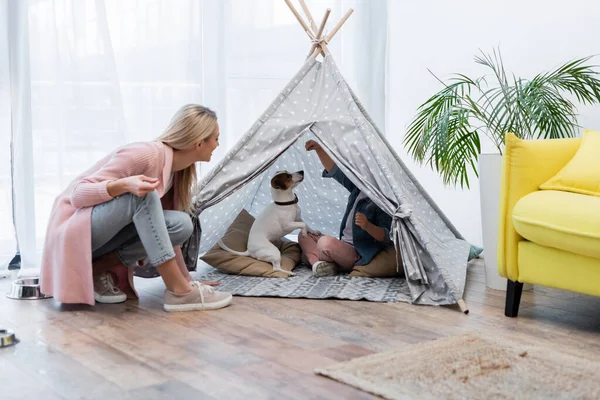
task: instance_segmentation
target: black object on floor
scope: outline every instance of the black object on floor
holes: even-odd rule
[[[8,266],[8,270],[16,270],[21,269],[21,258],[20,253],[17,253],[9,263]]]
[[[7,347],[17,344],[19,342],[15,335],[12,331],[0,328],[0,348]]]
[[[505,308],[505,315],[508,317],[517,317],[519,308],[520,302],[523,286],[522,282],[513,281],[509,279],[507,283],[507,288]]]

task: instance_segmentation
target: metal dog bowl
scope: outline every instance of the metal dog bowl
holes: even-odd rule
[[[27,278],[23,278],[17,279],[12,282],[11,291],[5,295],[10,299],[25,300],[33,300],[50,298],[53,297],[41,293],[40,289],[39,278],[35,277],[29,277]]]

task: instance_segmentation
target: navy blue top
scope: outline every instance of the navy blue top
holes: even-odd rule
[[[354,247],[361,258],[356,263],[356,265],[365,265],[371,262],[378,252],[387,246],[393,244],[390,238],[390,230],[392,218],[367,197],[358,201],[352,220],[352,234]],[[335,164],[331,171],[324,170],[322,176],[334,179],[345,187],[350,193],[345,213],[341,222],[339,238],[341,240],[348,216],[351,211],[356,200],[360,193],[360,189],[350,181]],[[379,241],[373,237],[367,232],[354,223],[356,212],[363,213],[371,223],[385,230],[384,241]]]

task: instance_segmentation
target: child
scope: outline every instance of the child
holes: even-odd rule
[[[317,142],[310,140],[304,145],[307,151],[315,150],[325,170],[322,176],[333,178],[345,187],[350,193],[345,213],[341,223],[339,239],[330,236],[310,234],[303,238],[299,235],[299,243],[302,250],[307,259],[312,266],[313,275],[318,277],[334,275],[341,271],[348,272],[352,270],[355,265],[366,265],[384,248],[392,244],[389,233],[392,219],[356,187],[343,173]]]

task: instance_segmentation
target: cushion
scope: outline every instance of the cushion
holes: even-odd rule
[[[396,270],[396,252],[394,246],[389,246],[378,253],[371,261],[371,262],[365,265],[355,265],[353,269],[349,274],[349,276],[376,277],[389,277],[402,275],[404,274],[402,266],[401,264],[398,273]]]
[[[274,271],[271,263],[257,260],[247,256],[238,256],[220,248],[217,242],[208,252],[203,255],[200,259],[215,268],[225,273],[233,274],[281,278],[289,278],[288,274],[278,271]],[[240,251],[245,251],[247,244],[250,229],[254,221],[254,217],[243,209],[228,228],[222,239],[225,245],[233,250]],[[280,250],[282,254],[281,263],[282,269],[290,271],[296,266],[300,259],[301,253],[300,247],[296,242],[285,240],[274,243]]]
[[[600,197],[583,195],[569,192],[544,190],[531,193],[520,199],[514,207],[512,217],[515,230],[524,238],[537,244],[591,257],[600,258],[600,205]]]
[[[554,176],[540,186],[541,190],[558,190],[596,196],[600,196],[600,132],[587,130],[584,133],[581,145],[577,152],[569,162]]]
[[[468,257],[468,261],[470,261],[479,257],[483,251],[483,248],[473,245],[470,246],[470,251]]]

